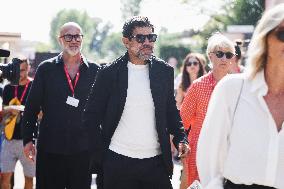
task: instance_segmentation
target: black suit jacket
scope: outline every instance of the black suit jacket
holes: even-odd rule
[[[128,80],[128,71],[127,64],[129,60],[127,52],[125,55],[119,58],[112,63],[108,65],[98,73],[96,80],[93,86],[84,111],[83,121],[86,126],[93,129],[93,133],[97,133],[101,129],[103,140],[103,145],[97,140],[93,140],[93,147],[97,149],[103,147],[106,152],[108,148],[112,137],[117,127],[123,112],[127,96]],[[187,140],[176,105],[174,97],[174,75],[173,68],[168,65],[164,61],[153,56],[149,61],[149,70],[150,86],[155,108],[156,126],[159,141],[164,161],[169,174],[172,175],[173,167],[170,142],[170,134],[174,135],[173,141],[177,147],[179,142],[188,143]],[[98,139],[102,136],[94,136]]]
[[[56,57],[45,61],[40,64],[38,68],[28,96],[25,108],[22,125],[23,129],[23,135],[24,145],[33,139],[33,133],[35,129],[37,120],[37,115],[41,109],[43,113],[43,116],[39,126],[39,132],[37,149],[42,151],[59,154],[64,154],[68,155],[84,151],[89,150],[89,142],[88,133],[90,132],[82,123],[82,113],[91,87],[95,79],[97,71],[99,67],[97,64],[89,62],[84,58],[82,58],[82,63],[79,70],[80,72],[80,76],[75,89],[74,97],[80,101],[77,108],[66,103],[67,97],[72,95],[64,70],[62,54],[61,54]]]

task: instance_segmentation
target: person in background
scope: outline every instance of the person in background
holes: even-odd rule
[[[194,80],[204,75],[204,68],[202,63],[203,59],[201,57],[204,55],[197,53],[189,53],[185,58],[183,62],[182,72],[182,77],[181,82],[179,85],[176,96],[176,105],[179,110],[182,103],[186,93],[188,89]]]
[[[11,189],[11,179],[13,175],[17,161],[20,161],[21,165],[22,165],[25,179],[24,186],[23,188],[28,189],[33,189],[33,178],[35,175],[35,164],[29,161],[25,157],[23,153],[23,141],[21,129],[22,117],[23,109],[21,110],[21,105],[25,105],[29,90],[31,86],[31,78],[28,77],[30,67],[28,59],[24,57],[19,57],[20,61],[20,76],[19,85],[13,85],[9,84],[5,85],[3,92],[3,100],[2,105],[3,121],[4,133],[4,139],[2,144],[1,155],[1,189]],[[12,124],[15,127],[8,132],[6,127],[13,127]]]
[[[174,88],[175,94],[176,94],[180,80],[180,75],[177,65],[178,65],[178,61],[176,57],[172,56],[168,58],[167,63],[174,68]]]
[[[208,110],[200,135],[198,144],[197,159],[198,170],[201,182],[205,189],[232,189],[236,188],[241,189],[280,189],[284,188],[284,137],[283,133],[284,111],[284,7],[283,3],[266,11],[257,25],[250,44],[248,52],[248,66],[244,74],[231,74],[219,83],[213,93],[209,105]]]
[[[159,188],[168,189],[172,188],[170,178],[173,172],[173,165],[170,146],[170,133],[174,136],[173,140],[182,158],[186,156],[188,149],[188,142],[175,104],[173,79],[174,77],[174,69],[164,61],[154,56],[153,53],[154,46],[157,36],[154,32],[154,27],[147,17],[139,16],[134,16],[125,21],[122,33],[123,34],[122,41],[127,50],[125,54],[107,66],[99,72],[93,87],[84,113],[83,120],[86,127],[98,128],[102,127],[102,133],[104,144],[104,161],[103,165],[104,189],[154,189]]]
[[[235,51],[233,42],[223,35],[219,33],[216,33],[208,39],[207,51],[207,55],[212,64],[212,71],[205,75],[199,78],[192,83],[187,93],[181,106],[180,112],[181,116],[185,129],[191,128],[188,137],[190,144],[191,151],[189,155],[187,160],[188,174],[188,186],[195,180],[199,179],[197,170],[196,165],[196,153],[197,143],[199,136],[200,130],[202,126],[204,118],[206,114],[208,103],[215,86],[223,77],[227,75],[229,71],[229,67],[230,63],[234,57]]]
[[[235,55],[233,59],[234,61],[231,62],[230,67],[230,73],[243,73],[245,69],[243,65],[241,64],[242,58],[242,51],[241,49],[242,45],[242,41],[240,40],[235,40]]]
[[[170,57],[169,57],[167,61],[169,65],[173,67],[174,69],[174,76],[177,77],[175,76],[179,73],[177,73],[177,69],[178,61],[176,57],[172,56]]]
[[[179,110],[182,103],[188,89],[194,80],[204,75],[204,68],[202,63],[203,59],[205,59],[203,55],[198,53],[189,53],[185,58],[183,61],[182,70],[182,80],[177,91],[176,97],[176,105]],[[188,178],[187,169],[187,164],[185,159],[182,160],[183,168],[181,178],[181,180],[180,189],[186,189],[187,187],[187,176]],[[175,153],[174,153],[175,158],[179,154]],[[190,129],[190,128],[185,132],[188,133]],[[173,149],[173,144],[172,146],[172,151]]]
[[[81,28],[77,23],[71,22],[66,22],[60,29],[58,39],[63,51],[57,56],[48,60],[43,61],[38,67],[35,76],[27,101],[24,113],[23,124],[24,154],[30,161],[34,161],[36,156],[36,188],[53,189],[77,188],[84,189],[89,189],[91,184],[91,176],[90,172],[91,160],[91,153],[94,153],[99,159],[100,153],[93,146],[98,142],[94,132],[90,128],[82,126],[82,120],[81,116],[92,84],[95,79],[96,73],[99,68],[98,64],[92,63],[85,58],[81,52],[83,40],[83,33]],[[36,153],[35,145],[32,142],[32,132],[35,127],[38,114],[42,109],[42,119],[39,126],[39,133]]]

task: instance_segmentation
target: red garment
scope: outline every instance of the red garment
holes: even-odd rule
[[[206,114],[209,101],[214,88],[217,83],[213,76],[212,72],[210,72],[195,81],[190,87],[185,97],[180,110],[180,113],[185,129],[188,129],[191,125],[191,129],[188,137],[190,145],[191,150],[187,158],[188,172],[188,186],[195,180],[199,180],[196,164],[196,157],[197,143],[201,128]]]

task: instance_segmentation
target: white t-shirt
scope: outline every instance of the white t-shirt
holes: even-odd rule
[[[135,65],[128,61],[128,85],[126,101],[124,109],[121,118],[112,138],[110,144],[109,149],[119,154],[133,158],[138,158],[140,159],[153,157],[161,153],[156,127],[155,116],[155,109],[151,91],[150,87],[149,70],[149,65]]]

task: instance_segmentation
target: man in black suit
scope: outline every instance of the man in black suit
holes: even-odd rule
[[[92,63],[85,58],[81,52],[83,40],[83,35],[81,27],[77,23],[69,22],[61,26],[58,38],[63,51],[57,56],[41,63],[37,69],[33,83],[26,103],[23,120],[23,130],[24,152],[27,158],[34,161],[36,156],[36,189],[70,189],[74,188],[83,189],[89,189],[91,176],[90,171],[90,147],[89,128],[83,126],[81,117],[91,85],[94,82],[96,73],[99,68],[98,64]],[[39,128],[39,133],[37,145],[37,153],[35,153],[35,146],[33,142],[33,132],[36,124],[37,116],[40,110],[44,113]]]
[[[188,142],[175,104],[174,93],[174,73],[173,68],[163,61],[152,55],[154,46],[157,36],[154,32],[154,28],[147,17],[135,16],[126,21],[123,27],[123,36],[122,40],[127,50],[126,54],[114,61],[99,72],[90,94],[84,114],[83,119],[85,126],[94,128],[95,137],[99,138],[97,130],[102,129],[102,133],[104,152],[103,172],[104,180],[104,189],[143,189],[168,189],[172,188],[170,180],[173,170],[170,141],[170,133],[174,136],[173,140],[181,156],[184,158],[188,150]],[[100,148],[96,142],[93,148]]]

